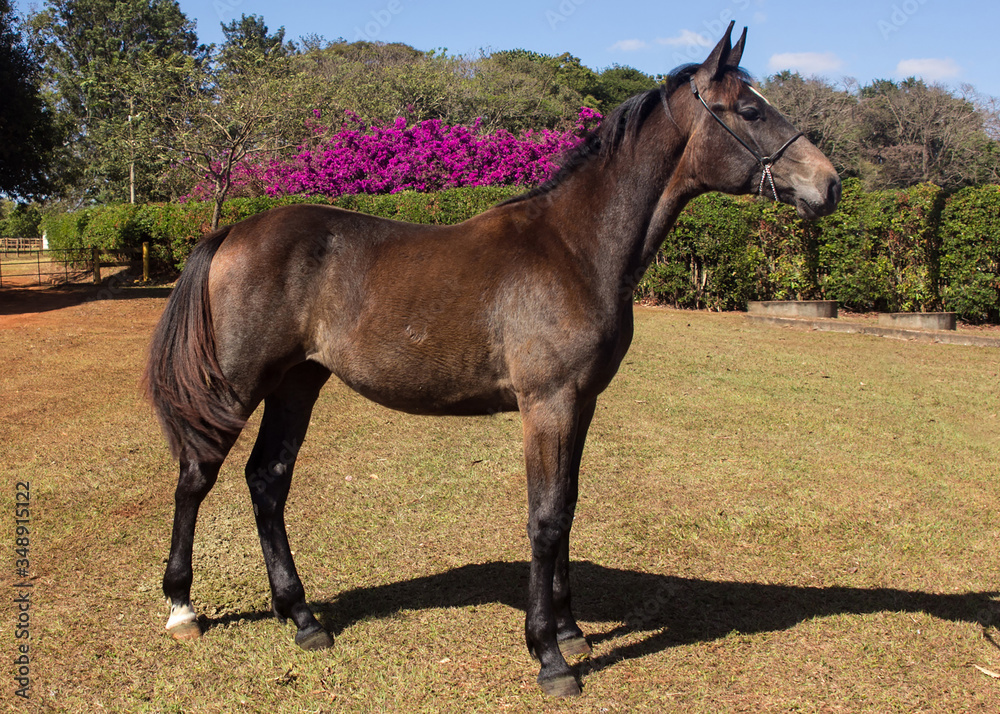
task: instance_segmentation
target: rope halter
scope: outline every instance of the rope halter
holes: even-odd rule
[[[763,195],[765,178],[767,180],[776,201],[778,197],[771,170],[772,165],[779,159],[782,154],[794,141],[803,136],[803,132],[798,132],[785,141],[779,149],[767,156],[762,156],[721,119],[709,106],[700,93],[692,76],[690,86],[694,95],[714,119],[748,151],[757,161],[761,168],[761,175],[757,195]]]

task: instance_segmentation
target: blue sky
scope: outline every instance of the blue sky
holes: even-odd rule
[[[312,33],[331,39],[401,41],[421,49],[446,48],[450,54],[474,53],[479,50],[523,48],[549,54],[572,53],[597,70],[616,63],[634,66],[650,74],[665,73],[682,62],[702,60],[730,19],[750,28],[743,66],[759,79],[784,68],[837,81],[849,76],[865,83],[877,78],[901,79],[912,74],[956,88],[967,82],[983,94],[1000,97],[1000,65],[994,37],[1000,33],[1000,5],[971,0],[846,0],[819,2],[772,0],[690,0],[684,3],[634,0],[489,0],[485,2],[449,0],[357,0],[331,3],[297,0],[270,3],[263,0],[180,0],[181,9],[195,22],[202,42],[221,42],[220,22],[234,19],[245,13],[261,15],[272,30],[283,25],[290,40]],[[19,7],[28,8],[29,1],[20,0]]]

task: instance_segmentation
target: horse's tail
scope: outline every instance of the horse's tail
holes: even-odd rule
[[[228,226],[205,238],[192,251],[152,337],[143,381],[147,397],[152,402],[174,457],[182,460],[221,461],[245,424],[245,420],[237,411],[239,402],[231,385],[223,374],[217,358],[215,335],[209,302],[208,277],[213,258],[229,231]]]

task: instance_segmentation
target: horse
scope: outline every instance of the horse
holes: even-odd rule
[[[764,99],[740,65],[747,29],[733,45],[732,24],[704,62],[678,68],[658,87],[631,97],[605,118],[549,181],[461,223],[447,226],[413,225],[315,204],[273,208],[209,235],[193,249],[152,337],[144,383],[179,469],[170,551],[162,586],[171,610],[165,627],[178,640],[202,634],[190,601],[193,537],[198,510],[247,419],[264,402],[260,430],[245,469],[276,616],[296,623],[295,643],[307,650],[330,647],[334,640],[312,614],[287,541],[284,512],[294,468],[318,393],[332,375],[368,399],[398,411],[435,415],[484,415],[517,410],[522,418],[531,556],[525,622],[526,648],[540,664],[537,682],[547,695],[579,695],[580,682],[565,657],[591,652],[571,609],[569,539],[578,494],[578,472],[597,398],[614,376],[633,338],[633,291],[681,210],[690,199],[705,192],[757,193],[795,206],[800,217],[811,219],[831,213],[840,200],[841,182],[829,160]]]

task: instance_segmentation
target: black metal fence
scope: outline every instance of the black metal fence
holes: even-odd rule
[[[31,239],[4,239],[0,244],[0,287],[22,287],[91,281],[95,284],[101,284],[103,270],[125,267],[135,268],[134,273],[142,272],[143,280],[149,280],[148,244],[144,244],[142,249],[122,249],[106,250],[94,248],[74,249],[42,249],[40,244],[33,249],[24,245],[9,245],[6,241],[22,241]]]

